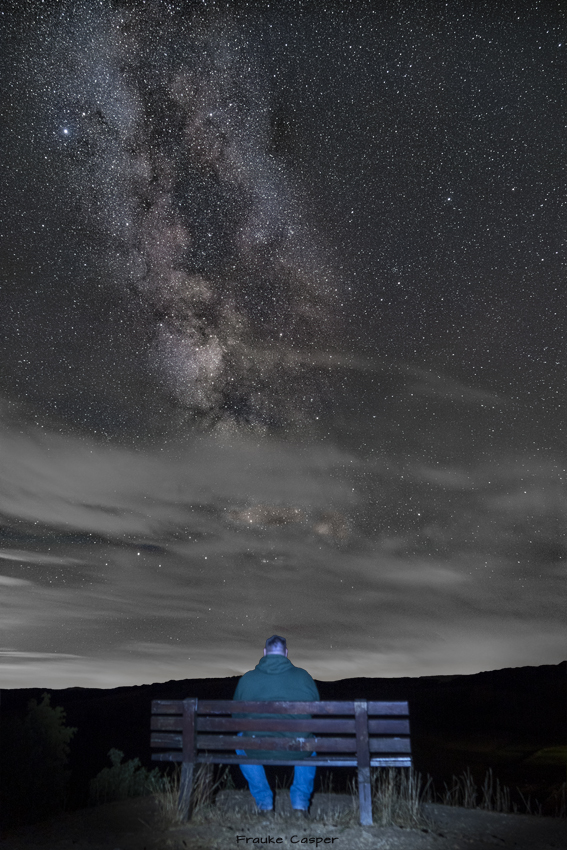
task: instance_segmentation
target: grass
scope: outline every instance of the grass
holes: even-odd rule
[[[455,806],[504,813],[537,815],[543,815],[543,803],[531,799],[531,795],[525,796],[520,789],[515,789],[521,800],[521,804],[512,800],[510,788],[500,784],[498,778],[494,781],[492,769],[488,769],[481,788],[477,787],[468,766],[459,777],[453,775],[450,786],[445,783],[442,792],[436,792],[431,781],[424,801],[450,806]],[[546,813],[558,818],[567,818],[567,783],[565,782],[555,788],[546,801]]]
[[[422,828],[431,826],[430,820],[424,812],[422,806],[423,793],[419,774],[390,769],[386,771],[375,771],[372,777],[372,798],[374,823],[383,826],[395,825],[410,828]],[[194,778],[191,822],[197,824],[212,823],[230,825],[235,818],[239,822],[256,817],[249,812],[233,813],[216,808],[214,803],[215,791],[234,789],[228,768],[213,781],[207,765],[200,764],[197,769]],[[178,808],[178,794],[181,769],[177,767],[171,775],[160,780],[160,789],[156,788],[155,795],[159,810],[159,824],[163,829],[183,823]],[[349,785],[349,791],[342,796],[350,799],[350,806],[338,805],[314,816],[311,822],[329,826],[347,827],[359,825],[359,803],[357,783],[354,779]],[[320,779],[320,794],[333,794],[333,773],[329,772]],[[274,823],[284,824],[288,818],[283,814],[275,814]],[[276,777],[276,790],[285,790],[289,783],[289,779],[281,784]],[[167,791],[163,790],[163,781],[167,782]]]
[[[420,774],[411,769],[407,770],[388,768],[373,771],[371,775],[373,820],[376,825],[383,826],[398,826],[406,828],[429,829],[432,825],[431,818],[426,814],[423,805],[427,800],[431,779],[424,785]]]
[[[510,790],[493,777],[492,770],[488,769],[482,787],[478,788],[468,767],[459,777],[453,776],[449,784],[445,783],[441,791],[436,790],[430,776],[425,783],[420,774],[411,769],[382,768],[371,771],[373,823],[381,827],[395,826],[410,829],[432,829],[432,818],[424,804],[431,803],[494,812],[542,815],[542,804],[525,797],[517,788],[522,803],[513,802]],[[240,811],[215,806],[217,792],[234,790],[229,766],[223,771],[200,764],[195,771],[192,800],[192,823],[238,826],[245,822],[257,820],[263,816],[247,808]],[[164,829],[180,825],[183,821],[178,809],[180,766],[176,765],[173,771],[166,775],[148,777],[147,794],[153,794],[158,807],[158,826]],[[359,807],[357,782],[355,778],[348,786],[348,792],[340,796],[350,799],[350,804],[332,807],[312,817],[312,822],[327,826],[356,827],[359,823]],[[554,817],[567,818],[567,782],[555,789],[550,799],[554,807]],[[328,770],[320,776],[319,793],[333,795],[333,773]],[[288,819],[284,814],[279,813],[274,816],[274,824],[284,825]],[[287,778],[282,784],[276,778],[276,790],[286,790],[291,779]]]
[[[197,823],[208,821],[215,811],[214,804],[215,791],[220,790],[230,790],[234,787],[228,766],[220,775],[215,778],[214,773],[208,765],[200,764],[195,771],[192,792],[192,821]],[[178,801],[181,772],[181,765],[175,765],[173,772],[161,777],[154,787],[149,782],[148,791],[154,794],[158,808],[158,825],[162,828],[181,825],[184,821],[178,806]]]

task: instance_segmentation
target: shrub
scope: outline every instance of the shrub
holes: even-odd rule
[[[89,805],[95,805],[120,800],[132,797],[143,796],[166,791],[168,787],[167,778],[161,776],[158,767],[150,772],[141,766],[141,761],[137,758],[123,763],[124,753],[112,747],[108,754],[113,767],[103,768],[95,778],[89,783]]]
[[[29,702],[25,717],[9,716],[3,719],[0,734],[0,745],[3,755],[3,764],[0,793],[2,799],[3,825],[8,826],[35,822],[56,813],[65,808],[70,772],[66,769],[69,753],[69,742],[78,729],[65,726],[66,715],[62,707],[51,708],[49,693],[43,693],[40,705],[34,698]]]

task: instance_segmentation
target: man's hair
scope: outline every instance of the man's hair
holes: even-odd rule
[[[274,635],[266,640],[265,648],[267,653],[278,653],[285,654],[286,648],[286,639],[278,635]]]

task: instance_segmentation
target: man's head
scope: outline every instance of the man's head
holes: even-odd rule
[[[264,656],[269,655],[283,655],[287,658],[288,652],[286,645],[286,639],[278,635],[274,635],[266,640],[264,651]]]

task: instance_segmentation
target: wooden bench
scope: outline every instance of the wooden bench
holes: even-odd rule
[[[318,702],[205,700],[189,698],[184,700],[152,700],[151,746],[169,751],[152,754],[152,760],[182,762],[178,809],[186,821],[190,815],[194,765],[200,764],[312,765],[330,767],[357,767],[360,805],[360,824],[372,825],[370,769],[374,767],[412,767],[408,702],[348,701],[322,701]],[[255,759],[251,753],[255,750],[318,753],[315,757],[296,759]],[[232,718],[232,714],[242,712],[317,715],[311,719],[273,718]],[[297,733],[292,737],[237,737],[239,731],[283,731]],[[235,749],[246,749],[248,756],[236,756]],[[306,732],[315,733],[315,737],[303,737]]]

